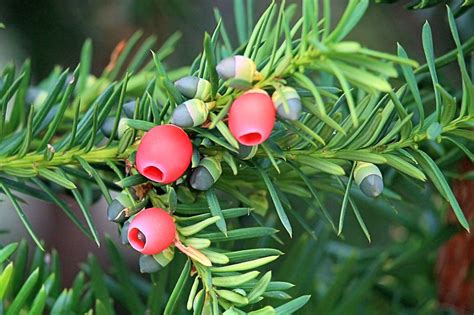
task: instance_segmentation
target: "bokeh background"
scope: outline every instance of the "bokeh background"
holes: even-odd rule
[[[6,25],[6,29],[0,32],[0,68],[11,62],[21,65],[25,58],[32,58],[33,82],[39,82],[57,65],[74,68],[78,62],[82,44],[86,38],[91,38],[94,46],[93,73],[100,74],[109,61],[111,52],[119,41],[127,38],[140,29],[147,35],[155,35],[161,44],[174,32],[181,31],[182,37],[175,52],[165,61],[170,68],[188,65],[201,50],[204,31],[211,32],[216,24],[212,12],[212,7],[219,7],[230,34],[234,34],[232,1],[175,0],[162,1],[155,0],[0,0],[0,21]],[[395,4],[372,4],[366,16],[349,37],[370,48],[395,53],[398,40],[414,59],[422,60],[421,31],[423,23],[428,19],[432,27],[436,55],[440,55],[454,48],[449,30],[444,7],[439,6],[421,11],[408,11],[404,7],[408,1],[401,1]],[[49,204],[28,198],[27,213],[38,235],[45,240],[48,248],[58,248],[65,273],[64,281],[66,286],[90,251],[99,256],[103,263],[107,263],[104,253],[91,241],[84,237],[60,211]],[[395,241],[401,242],[408,237],[404,227],[392,224],[387,217],[366,213],[368,225],[371,229],[373,242],[368,244],[355,221],[345,223],[347,244],[356,244],[369,247]],[[28,236],[12,207],[3,201],[0,205],[0,230],[5,231],[0,236],[0,242],[15,241]],[[99,230],[117,239],[115,224],[106,221],[106,202],[99,200],[92,211]],[[470,12],[458,20],[461,37],[467,38],[473,35],[474,15]],[[333,22],[338,21],[347,1],[333,1]],[[255,1],[256,5],[254,16],[258,16],[270,1]],[[129,260],[136,270],[136,256],[131,250],[123,249]],[[421,207],[429,200],[430,194],[428,190],[425,195],[415,196]],[[453,84],[456,84],[457,75],[453,75]],[[443,74],[450,77],[450,69]]]

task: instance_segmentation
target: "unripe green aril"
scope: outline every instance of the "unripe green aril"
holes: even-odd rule
[[[194,169],[191,175],[190,179],[190,183],[191,187],[197,190],[203,191],[207,190],[212,187],[222,174],[222,168],[220,162],[216,158],[212,157],[206,157],[200,161],[198,167]]]
[[[247,57],[239,55],[236,56],[228,57],[219,62],[216,67],[216,70],[220,78],[225,81],[232,79],[230,86],[234,88],[241,89],[246,89],[250,88],[258,73],[256,69],[256,65],[254,61]]]
[[[284,87],[280,90],[277,90],[273,93],[272,98],[279,117],[286,120],[292,120],[290,121],[298,120],[301,114],[302,106],[300,97],[295,89],[291,87]]]
[[[120,223],[124,222],[127,218],[128,214],[128,210],[133,207],[133,203],[129,196],[128,196],[126,192],[121,192],[109,205],[107,209],[107,216],[108,220],[113,222]]]
[[[211,90],[212,90],[210,82],[204,79],[194,76],[186,76],[176,81],[175,84],[176,88],[186,97],[192,99],[199,99],[204,101],[208,101],[211,96]]]
[[[128,221],[125,221],[121,229],[120,235],[121,243],[124,245],[129,244],[128,237],[128,231],[130,223],[130,219],[126,220]]]
[[[258,145],[254,146],[247,146],[240,144],[239,143],[239,148],[237,156],[241,159],[244,160],[248,160],[254,157],[258,149]]]
[[[354,171],[354,179],[356,183],[364,194],[369,197],[376,197],[380,195],[383,191],[384,186],[382,174],[377,166],[371,163],[362,162],[358,162]]]
[[[133,118],[134,116],[135,109],[136,105],[136,101],[134,100],[127,102],[123,104],[123,111],[125,115],[129,118]]]
[[[153,273],[158,271],[162,269],[162,267],[156,260],[152,255],[141,255],[139,259],[139,265],[141,274],[142,273]]]
[[[114,126],[115,122],[115,117],[107,117],[101,127],[101,131],[104,136],[108,138],[110,138],[113,131]],[[129,127],[127,123],[128,119],[126,118],[120,118],[115,137],[116,139],[120,139]]]
[[[197,99],[191,99],[177,106],[173,112],[171,120],[172,124],[184,128],[194,127],[202,125],[207,119],[209,112],[208,105],[201,100]]]

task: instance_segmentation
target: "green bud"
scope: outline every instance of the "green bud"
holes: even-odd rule
[[[135,109],[136,105],[136,101],[134,100],[132,101],[130,101],[124,104],[123,105],[123,111],[127,117],[132,119],[134,116]]]
[[[173,124],[178,126],[184,128],[194,127],[202,125],[207,119],[209,112],[207,105],[201,100],[197,99],[191,99],[177,106],[173,112],[171,120]]]
[[[176,88],[186,97],[192,99],[199,99],[205,101],[209,100],[211,95],[211,86],[210,82],[204,79],[193,76],[186,76],[176,81],[175,84]]]
[[[113,129],[115,122],[115,117],[107,117],[101,127],[101,131],[105,137],[110,138],[113,131]],[[116,133],[115,137],[116,139],[120,139],[129,127],[127,123],[128,119],[126,118],[122,118],[119,120],[119,124]]]
[[[219,62],[216,67],[216,70],[219,76],[222,80],[226,81],[230,80],[229,85],[234,88],[241,89],[247,89],[251,86],[253,81],[258,77],[258,73],[256,69],[256,65],[254,61],[248,58],[243,56],[238,55],[236,56],[228,57]]]
[[[218,180],[222,173],[222,168],[220,162],[216,158],[212,157],[206,157],[201,160],[197,168],[193,172],[190,179],[190,184],[192,188],[203,191],[208,190]]]
[[[356,183],[364,194],[369,197],[375,197],[379,196],[382,192],[384,187],[382,174],[377,166],[371,163],[361,162],[357,162],[357,164],[354,173],[354,179]]]
[[[158,271],[162,269],[161,265],[157,262],[153,256],[149,255],[141,255],[139,259],[139,265],[141,274],[142,273],[153,273]]]
[[[127,211],[134,205],[129,196],[125,192],[121,192],[109,205],[107,209],[107,217],[109,221],[112,221],[117,223],[121,223],[125,221],[127,217]]]
[[[290,121],[298,120],[301,114],[302,106],[300,97],[295,89],[291,87],[284,87],[280,90],[277,90],[273,93],[272,98],[279,117],[286,120],[292,120]]]
[[[128,244],[128,229],[130,224],[130,220],[126,220],[121,229],[121,243],[124,245]]]

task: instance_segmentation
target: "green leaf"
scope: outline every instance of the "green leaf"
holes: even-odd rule
[[[211,267],[210,269],[211,271],[216,273],[223,272],[235,272],[249,270],[254,269],[269,263],[277,259],[280,256],[270,256],[262,258],[261,258],[250,261],[242,262],[243,263],[232,264],[220,267]]]
[[[93,167],[84,159],[79,156],[75,156],[74,158],[79,161],[79,162],[82,167],[89,175],[89,176],[93,177],[97,184],[102,194],[106,200],[109,205],[112,202],[112,198],[109,191],[106,186],[102,178],[94,167]]]
[[[2,264],[6,260],[14,253],[18,246],[18,243],[12,243],[7,245],[0,250],[0,264]]]
[[[348,201],[350,197],[350,192],[353,180],[354,172],[355,167],[356,163],[354,163],[351,171],[345,191],[341,207],[339,220],[338,233],[336,234],[340,235],[342,233],[347,206]]]
[[[33,290],[38,280],[39,276],[39,269],[37,268],[31,274],[23,284],[20,290],[13,300],[6,313],[6,315],[14,315],[19,314],[21,309],[25,306],[27,300],[33,292]]]
[[[436,106],[436,120],[440,120],[439,119],[441,112],[441,102],[440,95],[438,91],[435,87],[439,83],[438,80],[434,58],[433,40],[430,26],[427,21],[423,26],[422,37],[423,47],[427,61],[432,81],[435,94]]]
[[[344,169],[340,166],[324,158],[319,158],[301,155],[298,155],[296,161],[299,163],[304,165],[332,175],[341,176],[345,175]]]
[[[191,267],[191,265],[190,260],[187,260],[175,286],[166,305],[164,312],[164,315],[170,315],[175,314],[175,310],[177,305],[178,299],[182,296],[184,289],[184,287],[190,277],[189,278],[189,274]]]
[[[3,270],[1,274],[0,275],[0,300],[3,300],[8,289],[10,284],[10,280],[12,279],[13,269],[13,262],[10,262]]]
[[[422,181],[426,181],[426,177],[425,174],[416,167],[403,159],[402,158],[392,154],[383,154],[387,161],[387,164],[401,172],[414,178]]]
[[[93,221],[89,208],[85,203],[81,195],[77,189],[76,189],[71,190],[71,191],[78,204],[91,232],[94,239],[94,240],[98,246],[100,246],[100,242],[98,232]]]
[[[226,222],[225,222],[221,207],[220,206],[214,189],[210,187],[210,189],[206,191],[206,196],[210,211],[212,215],[213,216],[217,216],[221,218],[216,222],[216,224],[220,231],[226,235],[227,235],[227,231]]]
[[[258,248],[256,249],[249,249],[230,252],[226,252],[225,254],[229,259],[229,261],[233,263],[256,259],[256,258],[260,258],[268,256],[280,255],[284,254],[280,251],[276,249],[270,248]]]
[[[30,235],[37,246],[44,252],[44,248],[40,241],[34,232],[28,219],[25,214],[23,210],[20,206],[18,202],[16,197],[14,197],[7,186],[2,182],[0,182],[0,187],[11,202],[19,217],[21,221]]]
[[[360,161],[377,164],[383,164],[387,162],[387,161],[383,155],[366,151],[361,150],[357,151],[350,151],[344,150],[346,151],[335,151],[334,154],[335,158],[337,158],[352,161]]]
[[[309,300],[311,296],[310,295],[306,295],[297,298],[276,308],[275,307],[276,314],[281,315],[291,314],[295,312],[304,306]]]
[[[227,236],[223,235],[221,232],[216,232],[196,235],[196,237],[209,239],[213,242],[231,241],[245,239],[254,238],[273,235],[279,231],[273,228],[265,227],[251,227],[249,228],[244,228],[236,229],[228,231]]]
[[[114,63],[110,63],[114,66],[109,70],[107,67],[105,71],[105,76],[110,80],[115,80],[122,68],[125,62],[131,53],[142,36],[143,32],[141,31],[136,31],[127,41],[119,43],[119,45],[126,44],[120,52],[117,59],[112,61]]]
[[[326,42],[338,42],[344,39],[357,24],[365,13],[369,4],[369,0],[350,0],[348,5],[343,15],[340,19],[338,24],[332,33],[326,38]]]
[[[105,312],[107,314],[113,314],[114,312],[110,296],[107,289],[104,278],[104,271],[100,267],[95,257],[91,255],[88,259],[89,267],[90,265],[91,288],[96,299],[101,301],[101,307]]]
[[[233,3],[234,3],[234,7],[233,8],[236,27],[238,39],[239,43],[242,44],[246,41],[248,32],[247,31],[247,24],[245,10],[244,5],[244,1],[242,0],[234,0]]]
[[[85,90],[91,69],[92,57],[92,53],[93,47],[92,42],[90,38],[87,38],[82,47],[80,59],[79,75],[77,79],[78,80],[77,85],[77,92],[80,96]]]
[[[440,192],[449,202],[460,224],[469,232],[469,225],[457,200],[441,171],[439,168],[431,158],[431,157],[424,152],[420,150],[416,152],[418,157],[418,161],[429,177],[433,182]]]
[[[464,153],[470,160],[472,163],[474,160],[474,154],[464,145],[460,142],[452,138],[448,137],[443,137],[443,139],[445,139],[449,141],[455,145],[462,151],[464,152]]]
[[[474,115],[474,107],[473,103],[474,99],[474,88],[465,63],[464,56],[461,44],[454,17],[449,7],[447,7],[448,19],[449,24],[452,35],[456,45],[456,54],[461,73],[462,80],[463,86],[463,94],[461,107],[459,116],[462,117],[467,109],[470,115]],[[465,3],[468,1],[466,0]]]
[[[67,189],[75,189],[77,188],[75,184],[69,180],[64,176],[62,176],[48,169],[44,168],[39,168],[38,171],[39,175],[50,181],[51,181]]]
[[[114,268],[116,278],[121,286],[121,291],[127,298],[123,301],[127,308],[130,313],[135,314],[143,314],[145,310],[144,306],[138,294],[137,290],[130,286],[130,283],[132,283],[131,277],[131,273],[117,248],[111,239],[107,236],[106,241],[107,249],[109,254],[109,258],[111,263]]]
[[[233,276],[229,276],[215,277],[212,278],[212,283],[214,286],[231,288],[234,287],[238,287],[243,284],[251,280],[256,278],[259,274],[259,272],[257,271],[253,271]]]
[[[291,224],[281,202],[277,192],[274,187],[272,182],[269,177],[266,173],[265,171],[258,167],[257,168],[257,169],[263,179],[272,199],[279,218],[281,222],[287,231],[290,236],[291,238],[292,236],[292,229]]]
[[[271,280],[272,275],[272,271],[268,271],[262,278],[258,280],[254,287],[249,293],[247,296],[249,303],[253,303],[257,302],[258,298],[266,291],[269,284]]]
[[[197,233],[220,220],[221,220],[221,216],[214,216],[209,218],[208,218],[198,222],[192,225],[184,227],[180,227],[179,230],[180,233],[185,236],[189,236],[193,235]]]
[[[207,67],[209,74],[212,91],[211,96],[213,100],[217,94],[219,78],[216,69],[216,59],[213,47],[211,45],[211,39],[208,33],[206,31],[204,38],[204,48],[207,65]]]

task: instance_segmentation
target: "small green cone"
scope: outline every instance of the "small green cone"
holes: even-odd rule
[[[113,131],[113,129],[115,121],[115,117],[107,117],[101,127],[101,131],[104,136],[108,138],[110,138]],[[119,124],[117,129],[115,139],[120,139],[129,127],[127,123],[128,119],[126,118],[122,118],[119,120]]]
[[[225,81],[228,81],[230,86],[234,88],[239,89],[245,90],[251,87],[254,80],[257,74],[256,65],[254,61],[247,57],[239,55],[235,55],[224,59],[219,62],[216,67],[216,70],[220,78]]]
[[[222,170],[220,162],[216,158],[212,157],[206,157],[200,161],[199,165],[193,172],[190,179],[190,183],[191,187],[197,190],[203,191],[207,190],[212,187],[222,174]]]
[[[183,128],[187,128],[199,126],[203,124],[207,119],[209,112],[207,105],[201,100],[197,99],[191,99],[177,106],[173,112],[171,120],[172,124],[176,125]]]
[[[134,100],[128,102],[124,104],[123,105],[123,111],[128,118],[132,119],[134,116],[135,109],[136,105],[136,101]]]
[[[152,255],[141,255],[139,259],[139,265],[141,274],[142,273],[153,273],[158,271],[162,269],[162,267],[155,259]]]
[[[298,120],[301,114],[302,108],[301,101],[300,97],[295,89],[290,87],[284,87],[280,90],[273,92],[272,99],[276,107],[278,116],[283,119],[293,121]]]
[[[367,196],[373,198],[378,197],[383,191],[384,186],[382,174],[377,166],[371,163],[361,162],[357,162],[357,164],[354,173],[354,179],[356,183],[359,187],[362,192]]]
[[[176,88],[186,97],[192,99],[199,99],[205,101],[209,100],[211,96],[211,86],[210,82],[204,79],[193,76],[186,76],[176,81],[175,84]]]
[[[107,216],[108,220],[113,222],[120,223],[124,222],[127,218],[127,212],[133,205],[133,203],[125,192],[121,192],[109,205],[107,209]]]

